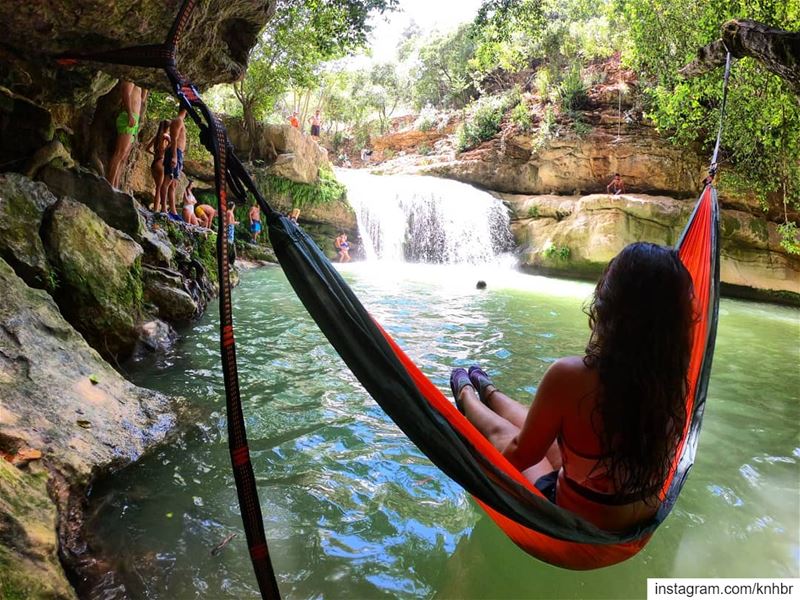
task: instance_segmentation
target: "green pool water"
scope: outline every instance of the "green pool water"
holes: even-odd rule
[[[246,272],[234,294],[238,357],[248,432],[272,556],[284,598],[645,598],[647,577],[800,577],[800,310],[725,299],[721,304],[719,330],[706,414],[695,465],[676,507],[645,550],[623,564],[592,572],[569,572],[535,561],[507,540],[464,491],[435,468],[388,419],[352,376],[305,312],[278,267]],[[226,444],[224,404],[218,354],[217,315],[213,306],[203,320],[187,330],[171,355],[126,366],[137,384],[186,397],[197,409],[197,422],[174,442],[93,488],[89,529],[93,543],[112,557],[118,575],[109,577],[97,597],[112,597],[124,589],[132,598],[258,598],[244,541]],[[343,272],[365,305],[441,390],[445,390],[451,367],[481,362],[502,389],[528,402],[545,369],[560,356],[581,353],[588,331],[582,308],[593,287],[587,284],[535,277],[492,268],[483,272],[448,266],[367,266],[348,266]],[[210,550],[235,532],[233,540],[214,557]],[[488,290],[474,289],[477,278],[488,281]]]

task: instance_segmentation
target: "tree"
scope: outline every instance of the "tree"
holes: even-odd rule
[[[797,4],[780,0],[673,0],[669,2],[645,3],[635,0],[616,0],[614,7],[617,15],[623,20],[631,43],[626,59],[655,85],[648,88],[648,114],[659,128],[670,132],[676,142],[687,145],[700,142],[710,151],[715,139],[722,96],[722,73],[719,68],[684,80],[679,70],[694,58],[697,49],[720,37],[720,25],[731,19],[756,20],[770,27],[794,31],[800,26],[800,11]],[[788,207],[800,207],[800,107],[791,84],[772,73],[756,60],[746,57],[733,64],[722,144],[720,190],[756,195],[766,210],[770,206],[788,211]],[[790,232],[784,239],[784,247],[798,250]],[[792,230],[787,219],[783,230]]]
[[[446,35],[437,35],[419,49],[418,65],[413,69],[414,89],[414,102],[418,109],[430,104],[440,108],[460,108],[466,105],[476,94],[468,64],[474,53],[474,43],[469,34],[469,25],[462,25],[453,33]]]
[[[249,65],[245,77],[234,85],[235,94],[241,104],[244,122],[252,141],[256,133],[256,125],[275,104],[278,98],[291,88],[299,89],[312,87],[318,74],[317,67],[324,61],[340,57],[365,44],[371,28],[369,17],[396,8],[398,0],[278,0],[275,16],[265,29],[258,44],[251,51]]]

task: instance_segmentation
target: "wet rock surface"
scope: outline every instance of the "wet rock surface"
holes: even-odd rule
[[[20,469],[0,458],[0,526],[0,572],[0,590],[28,590],[32,593],[16,597],[73,597],[60,574],[56,554],[55,508],[48,496],[60,505],[59,533],[63,560],[80,562],[88,550],[80,542],[81,515],[68,512],[80,506],[87,483],[99,472],[123,466],[141,456],[151,445],[163,440],[177,422],[178,403],[161,394],[139,388],[126,381],[99,356],[64,318],[48,293],[28,287],[0,258],[0,287],[3,291],[3,301],[0,305],[0,381],[2,385],[3,412],[0,421],[0,449],[6,456],[26,447],[39,451],[43,456]]]

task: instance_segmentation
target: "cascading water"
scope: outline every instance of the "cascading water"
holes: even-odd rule
[[[348,188],[348,200],[355,211],[366,259],[397,262],[482,264],[495,261],[499,255],[512,249],[513,241],[510,231],[508,210],[500,200],[467,184],[433,177],[404,175],[381,176],[349,170],[339,170],[336,175]]]

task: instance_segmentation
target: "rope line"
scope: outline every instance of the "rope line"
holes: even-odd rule
[[[709,173],[713,176],[716,172],[717,167],[717,163],[723,129],[724,118],[727,100],[731,61],[731,55],[730,51],[727,51],[725,69],[723,83],[723,95],[720,113],[719,123],[716,141],[709,169]]]

